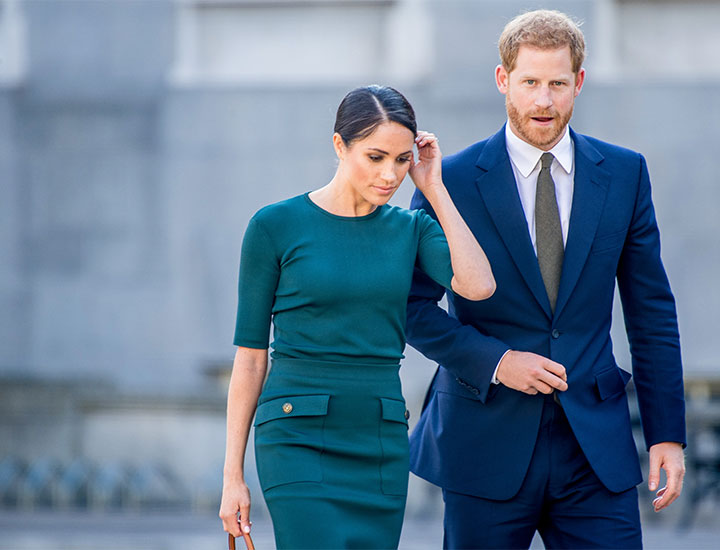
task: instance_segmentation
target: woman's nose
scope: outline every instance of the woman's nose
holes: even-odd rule
[[[386,168],[383,172],[381,176],[383,180],[389,183],[393,183],[397,178],[397,176],[394,170],[390,168]]]

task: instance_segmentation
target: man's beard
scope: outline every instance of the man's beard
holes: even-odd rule
[[[539,112],[524,116],[519,112],[510,99],[509,95],[506,95],[506,107],[508,115],[513,127],[523,140],[540,149],[543,149],[549,145],[554,144],[564,131],[572,116],[573,110],[573,106],[571,106],[568,112],[563,115],[554,110],[546,112]],[[542,117],[545,116],[553,118],[553,125],[546,128],[531,127],[530,116]]]

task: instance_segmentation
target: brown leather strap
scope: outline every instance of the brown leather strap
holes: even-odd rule
[[[246,545],[247,550],[255,550],[255,548],[251,537],[249,533],[243,533],[243,537]],[[235,541],[235,537],[231,534],[228,533],[228,550],[236,550]]]

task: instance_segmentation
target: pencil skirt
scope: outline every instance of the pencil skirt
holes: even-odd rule
[[[271,515],[278,549],[330,549],[347,548],[380,549],[397,548],[406,503],[409,467],[406,406],[402,396],[397,364],[373,364],[287,359],[274,359],[258,405],[255,423],[255,448],[257,468],[264,497]]]

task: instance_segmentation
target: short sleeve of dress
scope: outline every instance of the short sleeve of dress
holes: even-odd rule
[[[267,349],[268,345],[272,310],[280,272],[279,260],[270,237],[259,221],[254,218],[250,221],[243,240],[241,254],[238,285],[238,305],[234,341],[234,345],[258,349]]]
[[[416,266],[439,284],[450,290],[453,273],[449,248],[445,235],[439,223],[423,211],[419,209],[416,213],[419,230],[419,236]]]

